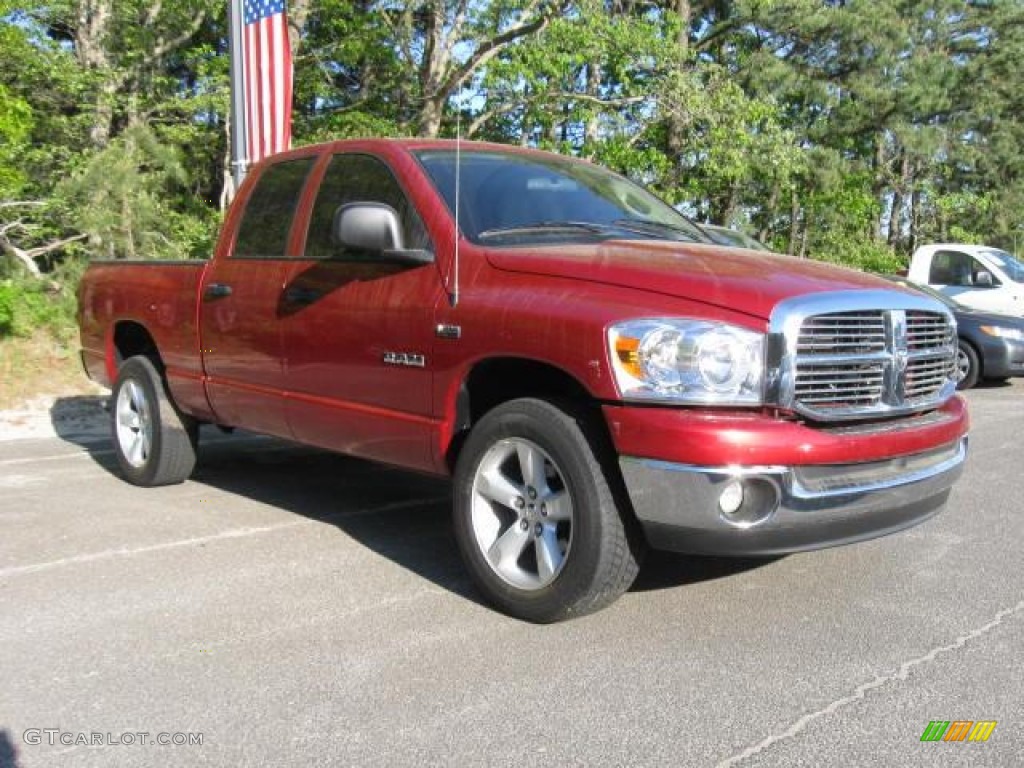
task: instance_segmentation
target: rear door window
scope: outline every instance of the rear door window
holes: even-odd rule
[[[233,258],[262,259],[280,259],[285,257],[288,240],[294,216],[305,181],[315,161],[314,156],[277,163],[265,169],[259,177],[247,203],[232,254]]]

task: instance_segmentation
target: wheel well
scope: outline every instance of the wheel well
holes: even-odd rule
[[[577,379],[557,367],[533,360],[514,358],[501,358],[480,362],[470,372],[462,384],[457,398],[455,431],[447,456],[449,467],[453,468],[464,441],[471,427],[493,408],[510,400],[529,397],[550,400],[567,400],[594,414],[599,410],[596,401]]]
[[[123,361],[131,357],[141,355],[150,359],[159,372],[163,372],[163,364],[156,345],[152,337],[143,325],[134,322],[126,321],[117,324],[114,329],[113,344],[115,371]]]

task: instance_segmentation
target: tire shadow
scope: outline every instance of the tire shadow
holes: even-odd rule
[[[80,395],[59,397],[55,400],[49,411],[50,422],[54,432],[60,439],[88,450],[103,445],[109,446],[109,415],[107,409],[108,395]]]

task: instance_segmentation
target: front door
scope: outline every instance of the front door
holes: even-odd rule
[[[280,313],[288,395],[287,417],[294,436],[300,441],[356,455],[430,470],[433,466],[431,445],[437,426],[432,411],[432,360],[435,308],[444,295],[436,263],[410,267],[384,263],[377,254],[340,248],[333,240],[332,225],[336,209],[347,203],[363,202],[386,203],[399,214],[406,248],[432,248],[422,221],[387,164],[374,156],[356,153],[334,155],[327,166],[310,217],[303,257],[290,268],[282,295]]]
[[[991,311],[998,311],[997,306],[1002,298],[1001,286],[995,275],[992,285],[979,285],[976,279],[978,274],[985,272],[992,273],[981,261],[966,252],[953,250],[939,250],[933,255],[929,273],[929,285],[939,291],[966,306]]]

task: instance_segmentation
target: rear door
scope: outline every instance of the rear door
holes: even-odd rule
[[[399,214],[406,248],[433,249],[420,215],[387,164],[375,155],[352,152],[331,156],[311,210],[302,258],[294,263],[288,273],[282,299],[281,322],[288,390],[288,420],[294,436],[300,441],[356,455],[424,469],[433,468],[431,442],[436,425],[432,412],[432,355],[434,339],[434,309],[444,296],[436,263],[414,266],[384,263],[378,254],[343,249],[332,241],[332,223],[336,210],[346,203],[369,202],[388,204]]]
[[[201,294],[200,322],[204,364],[210,401],[220,423],[289,438],[283,395],[286,388],[279,317],[281,296],[289,263],[286,259],[293,225],[303,187],[317,158],[308,156],[265,166],[251,191],[235,235],[224,253],[218,253],[206,276]]]

